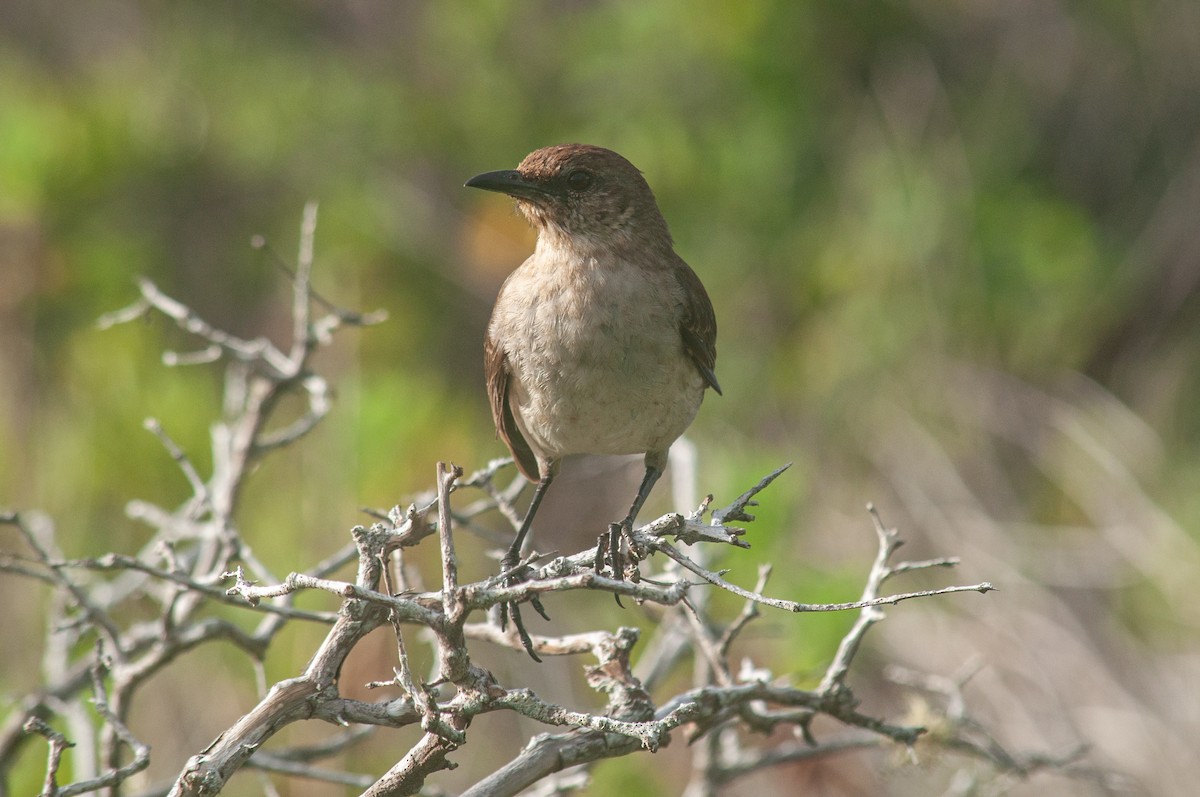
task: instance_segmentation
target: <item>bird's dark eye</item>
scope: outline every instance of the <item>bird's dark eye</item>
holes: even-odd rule
[[[566,181],[567,187],[573,191],[585,191],[592,185],[594,177],[591,173],[582,169],[578,169],[571,172],[567,175]]]

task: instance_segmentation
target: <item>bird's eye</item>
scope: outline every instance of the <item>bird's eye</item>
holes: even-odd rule
[[[593,184],[593,177],[591,173],[582,169],[577,169],[568,174],[566,179],[567,187],[573,191],[585,191]]]

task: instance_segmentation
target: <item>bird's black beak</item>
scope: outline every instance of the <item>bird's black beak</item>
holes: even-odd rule
[[[465,182],[464,186],[503,193],[515,198],[528,199],[535,199],[544,197],[549,193],[544,185],[530,181],[514,169],[488,172],[474,176]]]

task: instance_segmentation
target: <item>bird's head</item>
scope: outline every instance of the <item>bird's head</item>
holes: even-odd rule
[[[518,208],[542,236],[583,251],[594,246],[615,247],[671,246],[670,235],[651,190],[639,170],[618,153],[597,146],[577,144],[566,144],[543,148],[530,153],[515,170],[494,171],[475,176],[466,182],[466,186],[504,193],[516,199]]]

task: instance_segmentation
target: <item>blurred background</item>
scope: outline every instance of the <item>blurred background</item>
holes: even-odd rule
[[[474,468],[499,455],[483,390],[480,340],[498,284],[531,250],[533,239],[506,199],[460,187],[473,173],[515,166],[531,149],[578,140],[617,149],[642,169],[656,192],[681,254],[705,281],[719,316],[718,370],[725,397],[710,395],[690,433],[699,460],[698,490],[726,503],[780,463],[796,463],[764,496],[750,551],[720,554],[734,581],[751,587],[759,561],[778,565],[769,593],[808,602],[854,600],[875,552],[867,501],[906,537],[908,557],[961,556],[961,568],[893,581],[897,591],[990,580],[1000,591],[901,604],[875,629],[851,679],[868,712],[921,713],[880,675],[888,663],[945,675],[978,668],[964,690],[970,710],[1008,749],[1061,754],[1089,743],[1088,762],[1129,775],[1135,793],[1187,794],[1200,777],[1200,603],[1195,598],[1200,510],[1200,6],[1192,0],[1117,2],[938,0],[396,3],[384,0],[170,3],[0,1],[0,506],[49,512],[69,556],[135,551],[150,532],[124,516],[131,498],[177,506],[190,490],[142,419],[154,415],[204,470],[209,427],[220,412],[220,368],[164,368],[160,352],[193,345],[161,319],[99,331],[97,317],[134,301],[139,274],[232,333],[288,339],[288,281],[250,240],[257,233],[293,261],[303,202],[320,201],[314,286],[339,306],[390,313],[385,325],[345,333],[318,360],[339,394],[331,416],[303,443],[266,461],[248,485],[239,517],[244,535],[279,574],[310,565],[344,543],[363,506],[389,507],[431,487],[439,458]],[[1049,775],[987,782],[985,768],[930,755],[917,768],[865,753],[772,772],[752,784],[757,794],[1098,794],[1099,787]],[[253,674],[235,651],[210,648],[165,673],[176,682],[136,716],[133,730],[156,745],[148,783],[168,776],[256,701]],[[817,679],[853,616],[766,616],[746,633],[743,654],[802,685]],[[45,590],[3,575],[2,706],[37,685]],[[599,765],[591,794],[675,794],[687,777],[687,751],[680,741],[664,752]],[[511,757],[537,727],[488,716],[461,769],[439,780],[452,791]],[[636,464],[581,462],[541,524],[580,514],[574,492],[616,496],[587,517],[620,516],[632,492],[595,489],[592,478],[639,478]],[[638,609],[549,600],[556,630],[650,622]],[[267,664],[272,680],[302,668],[322,629],[300,629],[284,634]],[[381,773],[410,739],[387,733],[340,765]],[[537,674],[577,705],[594,705],[573,661]],[[378,661],[359,658],[356,681],[390,677],[392,645],[382,637]],[[491,662],[504,682],[528,682],[524,656],[501,650]],[[279,778],[282,794],[332,794],[332,789]],[[27,758],[31,793],[45,761],[40,749]],[[673,507],[662,487],[644,516]],[[980,792],[962,789],[964,771],[981,778]],[[250,777],[227,793],[262,793]],[[479,553],[474,578],[493,566]],[[713,597],[731,617],[739,605]]]

